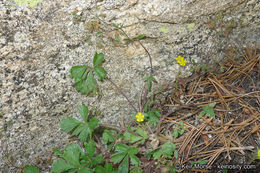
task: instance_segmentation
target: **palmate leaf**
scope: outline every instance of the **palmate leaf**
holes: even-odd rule
[[[134,143],[142,139],[142,137],[134,135],[134,134],[127,132],[125,132],[124,135],[124,139],[130,142],[130,143]]]
[[[24,171],[24,173],[40,173],[40,172],[39,168],[33,165],[27,165],[23,168],[25,168]]]
[[[104,131],[102,135],[103,142],[106,144],[109,142],[113,142],[114,141],[114,137],[113,136],[109,130],[104,130]]]
[[[88,110],[87,108],[84,104],[79,108],[82,115],[84,115],[81,117],[85,119],[84,121],[86,122],[82,122],[74,118],[70,117],[65,118],[61,120],[61,126],[60,124],[61,130],[61,131],[66,132],[72,132],[72,135],[77,135],[81,142],[82,142],[86,141],[89,136],[90,138],[95,128],[97,127],[98,123],[98,119],[97,119],[94,117],[91,118],[89,122],[87,122],[87,117]]]
[[[94,56],[93,62],[93,66],[95,67],[101,65],[104,61],[104,57],[103,53],[98,53],[96,52]]]
[[[80,149],[78,145],[76,144],[72,144],[68,146],[65,149],[64,154],[63,156],[66,161],[75,167],[79,167],[80,165],[79,159],[80,157]]]
[[[129,163],[129,158],[127,154],[124,159],[121,163],[118,168],[118,172],[121,173],[128,173]]]
[[[148,121],[149,125],[154,126],[156,126],[158,122],[159,124],[160,120],[159,122],[160,115],[161,117],[160,111],[156,110],[152,110],[147,113],[148,115]]]
[[[105,166],[104,167],[98,166],[95,168],[95,172],[98,173],[116,173],[115,169],[114,171],[113,168],[112,164],[106,162]]]
[[[97,76],[99,81],[103,81],[103,78],[104,80],[107,76],[107,74],[104,68],[99,66],[98,66],[94,68],[94,71],[96,75]]]
[[[67,132],[67,133],[71,131],[75,128],[81,124],[81,123],[80,121],[76,119],[71,117],[68,117],[61,120],[60,128],[61,126],[61,131],[66,132]]]
[[[93,140],[90,140],[89,142],[85,144],[85,149],[88,156],[88,157],[92,158],[94,156],[96,149],[96,148],[95,144]]]
[[[75,167],[71,165],[66,163],[64,160],[59,158],[58,160],[53,163],[52,168],[52,173],[59,173],[70,170],[71,169],[75,169]]]
[[[81,105],[83,106],[79,106],[78,109],[81,116],[84,122],[87,122],[87,120],[89,112],[88,107],[84,104]]]
[[[81,80],[85,80],[89,69],[89,66],[85,65],[80,65],[78,66],[73,66],[70,71],[70,77],[72,78],[77,82]]]
[[[166,143],[162,145],[162,151],[163,155],[167,158],[171,158],[171,156],[175,150],[176,149],[175,145],[171,142],[167,141],[169,142],[166,142]]]

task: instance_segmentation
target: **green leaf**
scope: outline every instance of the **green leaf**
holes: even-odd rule
[[[78,127],[74,129],[72,135],[76,135],[77,136],[83,131],[85,127],[83,123],[81,123]]]
[[[207,113],[205,111],[201,111],[198,117],[200,118],[201,117]]]
[[[174,150],[176,149],[175,145],[171,142],[167,141],[169,142],[166,142],[166,143],[162,145],[162,149],[163,155],[167,158],[171,158],[171,154],[172,155]]]
[[[174,150],[174,155],[177,160],[178,158],[178,154],[177,150]]]
[[[138,159],[139,158],[134,155],[129,155],[130,157],[131,163],[135,165],[135,166],[139,166],[140,162],[140,160]]]
[[[145,140],[149,138],[149,137],[145,131],[140,128],[139,127],[136,131],[137,134],[141,135],[143,139],[142,138],[141,144],[144,144]]]
[[[88,107],[84,104],[81,105],[83,106],[79,106],[78,109],[81,116],[84,122],[87,122],[87,120],[89,112]]]
[[[87,78],[86,82],[88,91],[92,93],[96,93],[97,91],[97,86],[96,79],[94,77],[92,72],[90,72]]]
[[[104,80],[107,76],[107,74],[104,68],[99,66],[98,66],[94,68],[94,71],[97,76],[99,81],[103,81],[103,78]]]
[[[62,156],[63,154],[61,151],[56,148],[54,148],[52,149],[54,154],[58,156]]]
[[[93,61],[93,65],[96,66],[101,65],[104,61],[104,57],[103,53],[97,53],[96,51],[94,57]]]
[[[210,103],[209,105],[211,108],[215,107],[216,103],[217,102],[212,102],[214,103]]]
[[[98,165],[97,167],[96,165],[95,172],[96,173],[107,173],[106,169]]]
[[[72,165],[76,167],[79,167],[80,165],[79,160],[80,154],[79,147],[76,143],[75,145],[72,144],[70,145],[65,148],[64,155],[63,154],[64,159]]]
[[[119,26],[118,24],[112,23],[112,25],[116,28],[120,27]]]
[[[128,152],[126,151],[130,148],[124,144],[118,144],[114,147],[117,148],[115,150],[119,152]]]
[[[179,133],[181,135],[184,133],[185,129],[184,128],[180,130]]]
[[[147,88],[150,92],[151,88],[151,87],[152,81],[153,81],[157,82],[155,78],[153,76],[147,75],[144,79],[147,83]]]
[[[82,123],[80,121],[75,119],[76,118],[68,117],[61,120],[60,128],[61,126],[61,131],[65,132],[69,132],[75,128]]]
[[[94,171],[93,171],[89,168],[85,167],[83,168],[82,168],[78,171],[76,172],[79,173],[94,173]]]
[[[116,35],[115,36],[115,40],[119,43],[120,42],[120,38]]]
[[[175,140],[178,136],[178,130],[176,129],[174,129],[173,136]]]
[[[128,150],[128,152],[130,155],[134,155],[138,153],[138,148],[134,147],[130,147]]]
[[[85,124],[83,129],[80,133],[78,137],[82,143],[83,142],[86,141],[89,136],[91,136],[91,135],[93,131],[93,129],[92,129],[86,124]]]
[[[58,160],[53,163],[52,168],[52,173],[61,173],[65,171],[67,171],[71,169],[75,168],[75,167],[71,165],[66,163],[64,160],[59,158]]]
[[[201,160],[197,163],[200,165],[203,165],[207,163],[209,161],[207,160]]]
[[[96,150],[96,148],[95,144],[93,140],[90,140],[89,142],[85,144],[85,148],[87,155],[88,153],[89,158],[91,158],[91,160],[94,155]]]
[[[94,166],[103,162],[104,158],[103,160],[102,154],[99,154],[99,155],[95,157],[92,161],[92,163]]]
[[[142,39],[146,37],[146,35],[145,34],[141,34],[136,37],[132,39],[135,41],[137,41]]]
[[[109,130],[104,130],[103,135],[102,133],[102,138],[105,144],[107,144],[109,142],[114,142],[114,138],[112,134],[111,134]]]
[[[136,131],[136,133],[142,136],[143,138],[148,139],[149,137],[147,134],[147,132],[140,128],[139,127]]]
[[[130,142],[130,143],[134,143],[142,139],[142,137],[134,135],[134,134],[127,132],[125,132],[124,135],[124,139]]]
[[[150,151],[148,150],[146,157],[149,159],[150,159],[152,155],[156,152],[160,150],[161,149],[157,149]]]
[[[87,94],[85,95],[89,94],[90,91],[87,86],[87,84],[83,79],[81,80],[80,80],[74,84],[75,89],[79,92],[83,94]]]
[[[154,159],[159,159],[163,153],[162,154],[162,150],[157,150],[156,153],[155,151],[153,155]]]
[[[213,108],[210,107],[207,111],[206,114],[208,117],[214,118],[215,116],[215,114]]]
[[[112,172],[113,170],[112,164],[111,164],[107,162],[106,162],[104,167],[108,173]]]
[[[25,165],[24,173],[40,173],[40,172],[39,168],[33,165]]]
[[[97,118],[93,117],[92,117],[89,122],[88,124],[90,128],[92,131],[97,127],[98,123],[99,122]]]
[[[135,167],[131,169],[130,172],[131,173],[142,173],[142,169],[139,167]]]
[[[180,127],[183,128],[184,128],[184,123],[181,121],[179,121]]]
[[[159,119],[160,115],[161,116],[159,111],[157,110],[153,110],[149,112],[148,113],[148,123],[152,126],[156,126],[158,122],[159,123],[160,122]]]
[[[111,159],[109,160],[115,164],[119,163],[125,156],[126,155],[128,154],[125,152],[121,153],[119,153],[112,155]]]
[[[126,156],[119,166],[118,169],[118,173],[128,173],[129,163],[129,159],[127,154]]]
[[[107,173],[106,169],[101,166],[97,165],[99,166],[96,166],[95,171],[95,173]]]
[[[70,76],[72,79],[73,77],[76,82],[77,82],[81,80],[85,80],[88,72],[89,66],[85,65],[81,65],[79,66],[73,66],[70,70]]]

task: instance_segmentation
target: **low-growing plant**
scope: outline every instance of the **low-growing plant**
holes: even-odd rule
[[[175,140],[178,136],[183,135],[183,134],[185,130],[184,123],[181,121],[179,121],[179,123],[180,125],[175,128],[174,127],[173,136]]]
[[[155,96],[158,92],[152,92],[152,84],[157,81],[152,74],[152,60],[150,54],[140,41],[146,38],[145,34],[141,34],[131,39],[123,30],[123,25],[113,24],[111,25],[122,34],[126,36],[123,40],[127,42],[139,42],[149,56],[150,64],[150,73],[144,78],[145,86],[141,99],[141,106],[137,109],[132,103],[123,91],[107,76],[107,72],[102,65],[105,61],[103,53],[95,53],[91,66],[87,65],[81,65],[73,66],[70,71],[70,76],[74,81],[74,86],[77,91],[83,94],[90,96],[100,95],[100,89],[98,86],[98,82],[108,81],[124,96],[129,104],[133,109],[135,113],[133,119],[138,122],[138,126],[124,128],[111,125],[100,124],[98,120],[95,116],[95,111],[91,111],[84,103],[78,108],[82,121],[72,117],[62,118],[60,125],[61,131],[68,133],[78,138],[80,142],[70,144],[65,147],[63,151],[53,147],[53,153],[56,157],[52,165],[51,171],[54,173],[63,173],[67,172],[72,173],[110,173],[116,172],[120,173],[135,172],[142,172],[141,161],[138,157],[142,155],[139,148],[147,143],[150,135],[154,135],[151,128],[155,127],[160,123],[161,111],[152,108]],[[174,166],[171,161],[172,157],[178,159],[178,153],[175,145],[171,141],[167,141],[151,151],[146,151],[146,158],[151,159],[158,160],[160,164],[168,165],[170,170],[175,171]],[[185,130],[183,122],[179,121],[179,125],[174,132],[174,138],[176,138],[184,133]],[[32,165],[27,165],[23,170],[29,172],[36,172],[40,170]],[[187,61],[182,57],[179,56],[176,60],[181,66],[185,66]],[[86,27],[93,32],[95,29],[95,23],[87,23]],[[118,44],[122,41],[120,37],[116,35],[115,39]]]
[[[215,116],[214,109],[213,108],[215,107],[216,103],[214,102],[212,103],[208,104],[210,105],[206,105],[203,107],[203,111],[200,112],[199,117],[202,117],[204,115],[209,116],[207,117],[214,118]]]

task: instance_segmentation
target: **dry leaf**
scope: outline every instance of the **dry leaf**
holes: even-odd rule
[[[207,147],[209,144],[210,144],[208,136],[204,134],[202,134],[202,137]]]

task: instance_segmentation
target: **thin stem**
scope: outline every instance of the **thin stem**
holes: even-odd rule
[[[150,99],[144,100],[146,99],[146,95],[148,90],[145,84],[145,91],[142,99],[142,103],[141,112],[143,112],[144,107],[147,102],[147,100],[148,100]]]
[[[111,79],[107,78],[108,81],[113,84],[120,93],[121,94],[125,97],[131,107],[137,112],[139,112],[137,110],[129,99],[124,93]]]
[[[143,48],[145,50],[149,57],[150,65],[150,76],[152,76],[152,59],[150,54],[143,44],[142,44],[140,40],[138,41]]]

